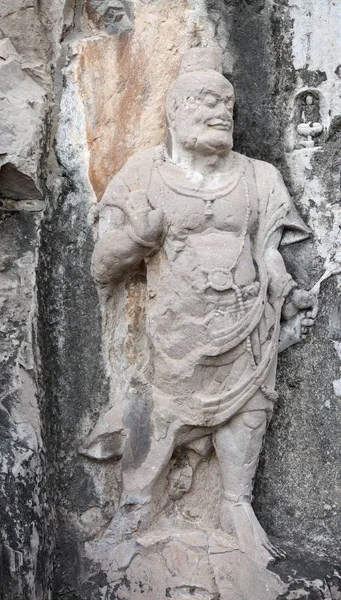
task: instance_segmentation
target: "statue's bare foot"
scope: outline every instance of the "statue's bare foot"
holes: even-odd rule
[[[221,525],[223,529],[237,538],[240,550],[251,557],[255,561],[267,564],[281,558],[285,558],[285,553],[281,550],[275,547],[269,539],[259,522],[248,499],[239,501],[224,499],[221,509]]]

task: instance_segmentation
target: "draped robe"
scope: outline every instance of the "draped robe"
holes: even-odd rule
[[[148,252],[145,258],[147,277],[146,331],[149,367],[147,379],[153,397],[153,411],[169,421],[178,419],[184,424],[193,426],[216,427],[225,423],[235,414],[246,410],[271,409],[275,396],[275,373],[282,304],[295,284],[282,262],[274,268],[266,259],[268,250],[279,232],[277,244],[289,244],[308,238],[309,231],[299,216],[278,171],[270,164],[233,153],[232,168],[224,175],[220,187],[203,191],[189,180],[179,167],[171,163],[163,145],[133,155],[110,183],[99,206],[99,238],[113,228],[121,230],[129,225],[124,209],[124,203],[130,191],[144,190],[152,207],[162,209],[164,216],[163,233],[159,241]],[[140,373],[142,380],[147,375]]]

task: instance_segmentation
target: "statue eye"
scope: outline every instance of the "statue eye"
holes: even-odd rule
[[[198,102],[196,98],[192,96],[188,97],[187,98],[187,106],[191,109],[193,109],[197,107]]]
[[[204,105],[208,107],[213,108],[217,103],[217,99],[215,96],[211,95],[206,95],[204,99]]]

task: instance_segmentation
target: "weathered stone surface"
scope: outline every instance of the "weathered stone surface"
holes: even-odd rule
[[[79,54],[77,73],[79,91],[84,103],[88,146],[90,154],[89,165],[90,180],[97,195],[101,197],[110,179],[123,165],[132,153],[146,147],[158,144],[164,137],[166,129],[164,106],[165,94],[177,71],[180,54],[185,47],[188,26],[185,16],[188,9],[186,1],[177,2],[171,0],[151,5],[138,2],[135,8],[134,30],[119,37],[105,38],[101,37],[82,41],[76,50]]]
[[[115,561],[107,576],[111,577],[118,571],[126,571],[134,557],[139,557],[146,570],[139,583],[151,585],[151,597],[156,598],[167,589],[167,575],[161,576],[160,586],[147,575],[148,557],[132,542],[135,531],[148,535],[167,511],[167,533],[174,554],[174,523],[185,530],[188,514],[201,532],[215,531],[221,536],[227,531],[235,544],[235,553],[229,557],[224,540],[220,554],[226,555],[210,580],[193,575],[190,586],[211,595],[225,593],[219,582],[224,578],[232,594],[262,599],[268,588],[270,598],[280,593],[279,580],[272,583],[266,565],[273,556],[280,556],[256,520],[250,502],[253,481],[266,425],[272,411],[280,318],[289,321],[297,316],[303,327],[313,324],[300,309],[314,309],[315,295],[296,289],[279,252],[280,237],[289,244],[307,237],[308,230],[296,212],[278,173],[271,165],[232,152],[233,110],[234,94],[232,86],[221,74],[221,61],[217,49],[193,48],[184,55],[178,76],[167,93],[166,106],[169,132],[166,144],[135,154],[109,185],[99,207],[98,238],[93,257],[93,275],[99,287],[106,343],[118,354],[122,344],[112,336],[112,321],[126,328],[125,315],[111,308],[112,285],[117,286],[116,303],[126,303],[124,291],[117,288],[145,261],[147,294],[138,300],[142,318],[140,335],[135,327],[137,354],[119,374],[113,364],[111,370],[115,376],[112,406],[95,430],[99,445],[105,436],[125,433],[125,441],[115,458],[122,458],[122,479],[120,507],[98,546],[98,557],[128,549],[128,557]],[[207,516],[215,511],[210,501],[191,489],[200,463],[211,455],[213,448],[221,476],[210,484],[211,495],[216,497],[220,506],[214,521]],[[180,567],[185,558],[173,564],[173,577],[179,577],[175,589],[186,595],[186,578]],[[96,438],[93,433],[87,456],[101,458],[100,453],[94,453]],[[248,587],[243,588],[243,559],[250,573]],[[142,414],[134,407],[142,403],[146,421],[145,432],[141,428]],[[210,564],[210,549],[201,549],[200,559]],[[128,383],[127,391],[120,395],[121,377]],[[290,344],[282,333],[280,347],[287,348]],[[188,505],[188,493],[192,491],[194,512]],[[224,564],[230,574],[219,573]],[[123,348],[122,363],[128,358]],[[113,361],[108,353],[109,370]],[[129,582],[134,574],[126,572]],[[263,313],[257,307],[267,307]]]
[[[0,597],[4,600],[46,600],[51,597],[53,562],[53,551],[55,543],[55,505],[51,501],[54,475],[53,456],[55,452],[55,442],[51,433],[53,418],[46,403],[40,375],[40,350],[43,346],[38,342],[39,332],[37,271],[39,263],[41,212],[45,205],[46,151],[49,145],[49,128],[48,112],[51,107],[47,97],[52,83],[48,76],[53,45],[48,40],[59,40],[58,24],[55,20],[49,31],[44,30],[44,17],[57,13],[57,2],[46,11],[41,3],[4,2],[0,6],[0,129],[1,133],[0,166],[0,258],[1,318],[0,453],[1,457],[0,478]]]
[[[23,72],[48,93],[48,108],[52,110],[51,87],[64,95],[51,112],[53,137],[59,125],[57,165],[52,148],[47,163],[39,162],[40,176],[27,156],[31,171],[23,169],[42,193],[45,178],[49,187],[49,208],[45,214],[38,273],[39,347],[43,362],[39,407],[43,425],[36,424],[44,449],[21,463],[15,440],[28,449],[21,430],[27,419],[27,396],[18,403],[10,395],[10,408],[16,411],[16,421],[0,422],[5,431],[2,446],[14,475],[2,475],[7,501],[0,521],[4,537],[1,591],[3,598],[48,598],[51,593],[51,564],[56,566],[53,595],[75,600],[129,597],[133,593],[124,577],[112,587],[102,565],[94,560],[93,538],[103,531],[118,506],[119,462],[91,462],[77,453],[96,423],[100,410],[113,398],[107,382],[107,365],[100,356],[100,320],[95,290],[88,274],[93,237],[88,218],[110,179],[136,150],[159,143],[165,133],[163,105],[166,90],[176,71],[180,53],[187,46],[201,44],[214,36],[224,53],[224,71],[236,88],[235,151],[270,162],[280,169],[298,208],[313,232],[312,240],[292,253],[286,251],[287,266],[302,286],[309,290],[338,258],[340,183],[340,4],[310,0],[275,3],[269,0],[211,0],[188,3],[135,1],[128,18],[133,27],[120,36],[116,10],[101,21],[96,2],[93,11],[63,0],[32,2],[18,1],[1,3],[1,37],[11,38]],[[312,336],[281,355],[279,362],[279,400],[265,446],[255,488],[255,511],[272,538],[287,549],[287,559],[272,567],[289,589],[281,594],[283,598],[340,598],[340,496],[338,488],[340,456],[340,361],[339,282],[335,276],[321,285],[320,310]],[[28,314],[36,310],[34,270],[39,219],[25,210],[15,216],[10,211],[1,226],[5,230],[10,277],[20,275],[21,300],[16,313],[9,313],[13,304],[13,291],[8,286],[3,293],[10,332],[7,340],[12,367],[18,359],[15,340],[28,339]],[[312,149],[300,147],[297,129],[302,102],[308,92],[318,98],[322,129]],[[143,272],[129,286],[129,332],[126,341],[121,329],[116,332],[131,360],[137,355],[133,332],[140,326],[139,304],[143,295]],[[58,507],[59,554],[49,560],[54,536],[51,489],[54,507]],[[4,370],[5,390],[18,387],[12,369]],[[206,481],[216,467],[202,460],[199,479]],[[192,593],[190,587],[169,586],[174,597]],[[35,522],[39,536],[33,544],[27,523]],[[43,119],[42,135],[47,142],[51,121]],[[129,547],[117,550],[123,565],[129,555]],[[15,261],[28,257],[27,240],[32,242],[25,269]],[[134,557],[132,564],[138,575],[143,567]],[[30,397],[36,414],[35,387],[31,387]],[[208,595],[203,589],[194,591],[197,597]],[[175,496],[179,493],[176,476],[173,483]],[[121,356],[115,357],[119,373]],[[17,477],[14,465],[20,465]],[[53,85],[49,73],[52,65]]]
[[[88,0],[86,7],[89,16],[99,28],[103,28],[108,34],[120,34],[133,28],[133,21],[134,17],[133,12],[134,9],[132,0],[127,0],[122,2],[118,0],[106,0],[103,2],[100,0]]]
[[[9,600],[23,598],[45,598],[45,584],[49,582],[52,567],[48,559],[51,548],[51,541],[44,540],[47,529],[53,532],[53,508],[49,509],[47,472],[43,449],[43,433],[45,425],[37,390],[37,365],[35,353],[36,318],[36,286],[35,273],[38,257],[38,229],[40,219],[30,214],[5,214],[1,221],[1,265],[0,286],[1,294],[1,464],[0,472],[1,490],[1,552],[3,564],[1,573],[0,596]]]
[[[39,165],[41,157],[43,134],[43,122],[45,114],[44,101],[46,97],[44,89],[37,83],[23,70],[20,57],[9,39],[6,38],[0,41],[0,105],[1,127],[0,164],[0,195],[1,199],[22,200],[39,200],[43,197],[38,187]]]

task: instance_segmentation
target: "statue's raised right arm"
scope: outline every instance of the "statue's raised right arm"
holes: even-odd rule
[[[100,225],[99,238],[96,244],[92,259],[92,271],[95,281],[100,284],[120,281],[130,272],[134,271],[143,260],[158,250],[160,246],[159,241],[162,233],[163,215],[161,210],[152,206],[146,192],[140,189],[131,189],[124,176],[135,171],[131,167],[131,159],[115,178],[109,184],[104,194],[99,208],[100,214]],[[109,230],[103,232],[103,227]]]

